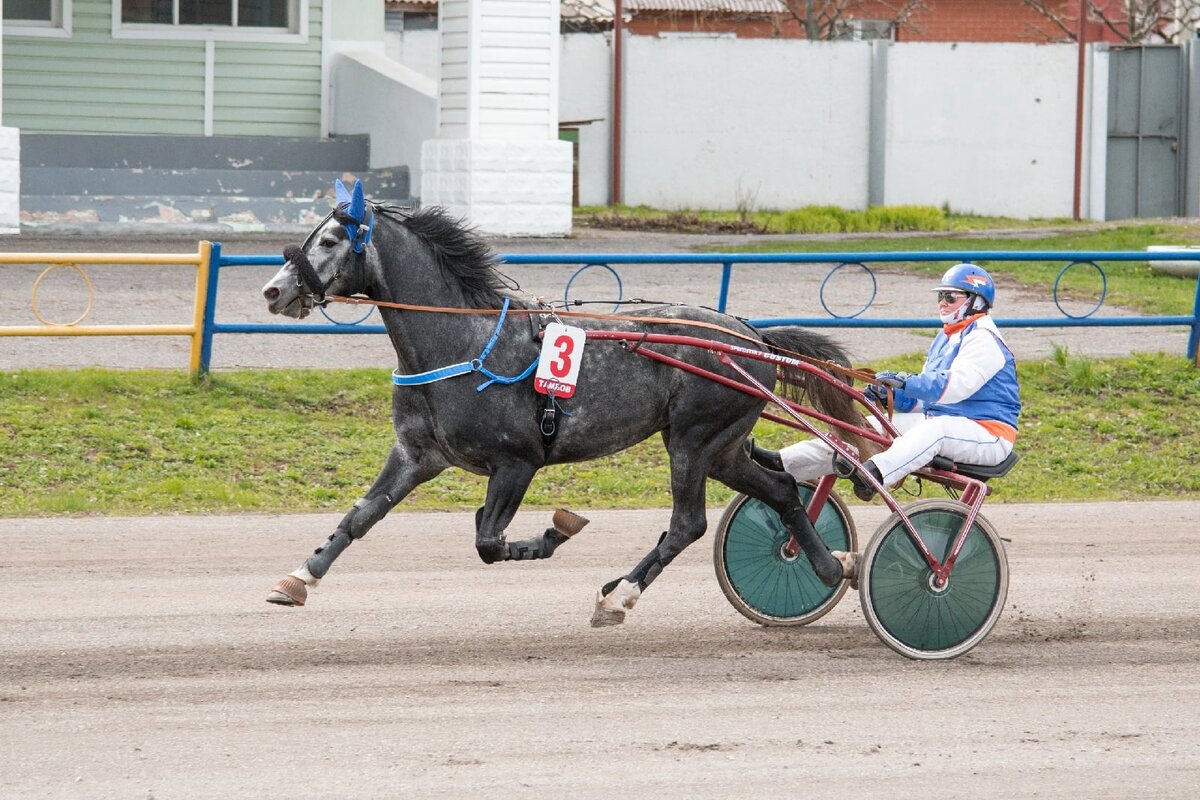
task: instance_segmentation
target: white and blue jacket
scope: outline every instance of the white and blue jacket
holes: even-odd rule
[[[1009,441],[1015,441],[1021,406],[1015,360],[992,319],[984,313],[942,328],[931,344],[923,371],[905,381],[902,393],[918,403],[913,411],[922,411],[927,416],[950,415],[974,420],[993,433]]]

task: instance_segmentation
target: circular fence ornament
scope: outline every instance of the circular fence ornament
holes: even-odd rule
[[[79,325],[90,313],[94,304],[94,287],[88,275],[78,264],[65,263],[51,265],[45,268],[34,282],[31,295],[31,305],[33,314],[37,321],[47,326],[60,327],[69,327]],[[38,303],[38,291],[43,281],[49,273],[62,268],[74,269],[84,281],[88,291],[88,299],[86,307],[80,316],[69,322],[55,322],[48,320],[42,316]]]
[[[877,293],[877,281],[872,270],[861,262],[842,262],[829,271],[821,283],[819,291],[819,298],[823,308],[832,317],[839,319],[853,319],[864,313],[873,303]],[[870,280],[870,295],[864,305],[852,314],[838,314],[829,307],[825,295],[827,286],[833,277],[844,267],[858,267]]]
[[[1107,280],[1105,272],[1095,263],[1091,261],[1076,261],[1068,264],[1060,270],[1056,278],[1053,289],[1053,297],[1055,305],[1064,316],[1073,319],[1084,319],[1093,315],[1102,305],[1105,299],[1107,291]],[[1099,298],[1093,307],[1084,314],[1073,314],[1064,309],[1059,298],[1060,285],[1065,275],[1076,266],[1088,265],[1100,275],[1101,284]]]
[[[611,274],[616,284],[616,298],[611,312],[615,313],[619,311],[623,297],[623,284],[619,273],[608,264],[587,264],[576,270],[568,280],[564,288],[563,298],[564,306],[569,311],[571,307],[570,292],[572,284],[585,272],[596,267],[602,268]]]

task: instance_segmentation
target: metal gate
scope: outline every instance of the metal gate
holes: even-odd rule
[[[1186,117],[1186,75],[1184,49],[1176,45],[1116,46],[1109,53],[1107,170],[1105,219],[1123,219],[1137,217],[1167,217],[1184,215],[1184,121]]]

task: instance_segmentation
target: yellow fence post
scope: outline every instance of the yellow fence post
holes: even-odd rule
[[[194,308],[192,341],[189,365],[189,376],[193,378],[197,377],[200,371],[203,341],[203,329],[206,307],[207,294],[211,264],[211,243],[203,239],[199,244]]]

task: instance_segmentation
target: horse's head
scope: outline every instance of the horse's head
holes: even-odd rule
[[[375,210],[365,201],[361,182],[356,180],[352,191],[348,191],[339,179],[335,184],[337,206],[309,235],[302,246],[290,245],[284,249],[285,264],[263,288],[269,312],[304,319],[315,305],[323,304],[328,293],[352,294],[364,291],[366,253],[375,221]]]

